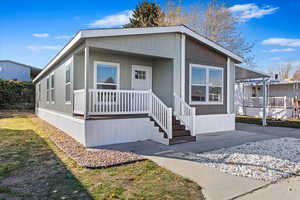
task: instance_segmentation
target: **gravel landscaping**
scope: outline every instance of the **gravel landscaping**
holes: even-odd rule
[[[39,126],[43,129],[45,133],[49,134],[50,139],[63,151],[68,155],[81,166],[89,168],[98,168],[114,166],[124,164],[130,163],[138,161],[145,160],[143,157],[133,153],[127,152],[122,152],[114,150],[100,149],[88,149],[86,148],[71,137],[66,134],[60,130],[52,126],[46,122],[37,118],[31,119]]]
[[[185,158],[196,160],[203,163],[208,166],[216,168],[223,172],[233,175],[248,177],[260,180],[271,181],[276,181],[282,178],[286,178],[295,175],[300,175],[300,140],[292,138],[279,138],[281,139],[276,139],[247,143],[242,145],[229,148],[225,148],[214,151],[198,154],[186,154]]]

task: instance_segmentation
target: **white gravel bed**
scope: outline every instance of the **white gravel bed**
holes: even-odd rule
[[[286,178],[295,175],[300,175],[300,140],[292,138],[282,138],[278,139],[266,140],[263,141],[247,143],[242,145],[229,148],[225,148],[205,153],[197,154],[185,154],[186,158],[190,159],[194,159],[203,163],[208,166],[214,167],[223,172],[234,175],[254,178],[255,179],[269,181],[276,181],[282,178]]]

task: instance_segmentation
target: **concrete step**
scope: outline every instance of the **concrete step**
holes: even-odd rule
[[[196,136],[181,136],[179,137],[174,137],[171,139],[169,139],[169,143],[170,145],[183,143],[196,141]]]

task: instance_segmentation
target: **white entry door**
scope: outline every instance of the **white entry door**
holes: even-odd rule
[[[147,90],[152,89],[152,68],[148,66],[133,65],[132,68],[132,89],[135,90]]]

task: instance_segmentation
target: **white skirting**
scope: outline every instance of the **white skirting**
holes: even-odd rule
[[[155,127],[153,122],[148,118],[131,118],[129,119],[119,119],[97,120],[90,120],[86,121],[86,130],[87,146],[92,147],[121,143],[132,142],[146,140],[150,139],[158,142],[166,144],[168,143],[168,139],[163,138],[163,133],[158,131],[158,127]]]
[[[281,118],[283,119],[288,118],[292,118],[293,116],[293,109],[275,108],[266,108],[266,111],[267,117],[278,118],[278,119]],[[262,117],[263,115],[263,109],[261,108],[245,107],[244,110],[242,106],[238,106],[236,110],[237,114],[241,115],[245,115],[258,117]]]
[[[39,108],[37,109],[36,110],[36,115],[42,119],[46,121],[57,128],[61,130],[67,134],[72,137],[77,141],[86,146],[85,129],[85,121],[83,120],[74,118],[74,117],[59,113],[45,109]]]
[[[59,113],[40,108],[35,111],[38,116],[52,125],[63,131],[85,146],[88,147],[93,147],[114,144],[146,140],[150,139],[163,144],[168,144],[169,140],[164,138],[163,137],[163,133],[159,131],[158,127],[155,127],[153,122],[148,118],[141,118],[119,119],[95,120],[83,120],[79,119]]]
[[[235,114],[219,114],[215,115],[197,115],[196,118],[196,126],[195,130],[196,134],[202,134],[215,132],[226,131],[230,131],[235,130]]]

